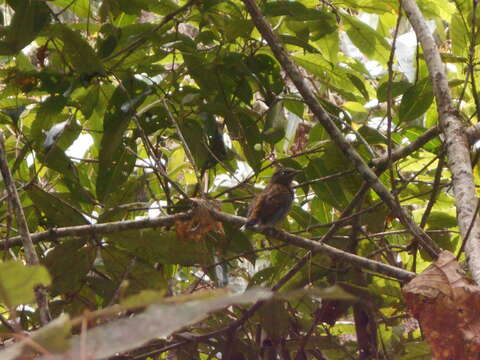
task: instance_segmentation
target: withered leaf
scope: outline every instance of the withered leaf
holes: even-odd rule
[[[204,235],[213,230],[218,232],[223,235],[225,234],[222,223],[215,220],[211,215],[208,208],[213,207],[219,211],[219,206],[216,202],[199,199],[192,199],[193,202],[192,215],[190,219],[183,221],[176,221],[175,225],[177,236],[182,238],[194,240],[199,240],[203,239]]]
[[[468,279],[452,253],[443,250],[436,262],[430,266],[421,274],[404,286],[403,293],[410,312],[419,322],[426,338],[431,347],[432,353],[437,360],[450,359],[462,360],[467,359],[477,359],[480,351],[480,288]]]

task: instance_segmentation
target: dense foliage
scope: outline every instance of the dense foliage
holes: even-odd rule
[[[180,334],[144,345],[132,343],[129,359],[166,358],[168,352],[177,359],[277,359],[344,359],[349,358],[430,359],[430,352],[415,321],[407,314],[401,293],[402,280],[363,269],[322,252],[309,256],[309,251],[252,231],[241,232],[236,221],[219,223],[202,212],[198,224],[181,218],[165,226],[130,227],[128,220],[175,215],[192,209],[191,198],[214,199],[216,210],[245,217],[251,197],[263,188],[278,165],[304,170],[297,180],[295,203],[282,229],[318,241],[354,200],[351,214],[326,241],[330,246],[417,273],[432,263],[432,257],[421,249],[411,235],[372,189],[356,197],[365,180],[314,117],[253,23],[242,1],[104,0],[7,0],[2,7],[0,115],[8,161],[31,234],[50,231],[41,238],[33,237],[42,268],[23,266],[23,248],[18,240],[18,224],[5,195],[0,206],[1,226],[0,302],[3,309],[2,331],[34,330],[41,326],[32,290],[34,284],[46,284],[52,318],[69,313],[73,333],[86,333],[85,311],[109,310],[89,318],[91,326],[139,312],[138,304],[145,306],[164,297],[186,296],[186,300],[221,297],[223,293],[195,295],[199,290],[228,287],[237,292],[257,286],[279,290],[280,295],[248,312],[245,304],[226,308],[195,324],[198,314],[177,325]],[[262,12],[340,130],[366,162],[371,165],[394,150],[415,142],[428,129],[436,125],[438,117],[426,63],[411,27],[396,1],[296,1],[258,1]],[[386,171],[376,173],[398,201],[440,247],[457,253],[461,246],[449,173],[441,140],[432,136],[425,144],[386,164]],[[476,43],[475,1],[418,1],[424,16],[429,20],[447,67],[453,96],[468,124],[478,111]],[[126,226],[96,233],[95,228],[81,236],[55,236],[59,228],[124,221]],[[111,306],[130,302],[136,305],[122,311]],[[42,344],[49,351],[59,351],[50,341]],[[211,305],[203,313],[223,308]]]

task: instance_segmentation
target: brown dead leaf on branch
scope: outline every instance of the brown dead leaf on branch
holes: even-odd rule
[[[407,284],[403,289],[404,296],[410,312],[419,322],[436,360],[453,360],[478,359],[480,350],[480,288],[467,278],[452,253],[443,250],[436,262],[428,267],[425,271]]]
[[[203,239],[204,235],[213,230],[223,235],[225,234],[222,223],[215,220],[211,215],[209,209],[213,208],[220,211],[220,206],[218,202],[193,198],[195,199],[191,199],[193,203],[192,211],[192,215],[190,219],[182,221],[175,221],[175,227],[177,236],[182,238],[194,240],[199,240]]]

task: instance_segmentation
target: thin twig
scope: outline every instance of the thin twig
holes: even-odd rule
[[[387,98],[387,152],[388,166],[390,174],[391,186],[391,191],[395,191],[396,185],[393,166],[392,159],[392,154],[393,144],[391,136],[392,134],[392,126],[393,118],[392,114],[393,102],[392,94],[393,72],[393,66],[397,39],[402,16],[401,4],[401,0],[400,0],[399,9],[398,8],[399,15],[398,15],[393,37],[393,40],[389,59],[387,63],[388,71]],[[398,202],[398,196],[397,199]]]

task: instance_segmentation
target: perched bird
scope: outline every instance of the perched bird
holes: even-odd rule
[[[293,179],[300,171],[289,168],[280,168],[275,172],[266,188],[259,194],[255,198],[250,205],[246,223],[241,229],[256,227],[264,227],[273,226],[284,220],[290,209],[294,198],[294,194],[291,185]]]

